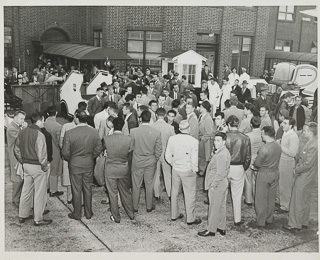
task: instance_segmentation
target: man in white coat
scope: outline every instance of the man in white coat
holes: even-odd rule
[[[211,76],[210,81],[208,81],[209,99],[210,104],[211,102],[212,107],[212,111],[213,115],[215,115],[216,109],[219,105],[219,103],[220,97],[222,93],[220,87],[217,82],[216,80],[211,73],[209,75]]]

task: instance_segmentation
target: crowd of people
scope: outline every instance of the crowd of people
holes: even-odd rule
[[[33,217],[35,225],[49,225],[53,220],[43,218],[47,201],[46,191],[51,197],[63,195],[63,191],[58,191],[58,176],[62,175],[62,185],[67,187],[67,202],[73,204],[73,211],[68,217],[79,221],[82,216],[82,204],[84,204],[84,215],[88,220],[93,216],[92,201],[92,187],[94,181],[106,187],[107,199],[102,203],[110,203],[111,219],[116,223],[120,222],[119,204],[123,206],[129,218],[133,220],[139,209],[141,188],[145,188],[146,212],[151,212],[156,209],[156,204],[162,195],[160,187],[162,181],[171,206],[171,221],[185,218],[188,225],[198,225],[202,220],[196,213],[197,178],[204,178],[204,185],[201,189],[207,190],[208,222],[206,230],[198,232],[199,236],[213,236],[217,233],[226,235],[226,199],[229,188],[231,192],[234,226],[243,225],[242,214],[243,203],[254,208],[257,216],[256,226],[260,228],[273,223],[275,214],[288,214],[288,225],[282,227],[291,231],[298,231],[302,228],[308,228],[312,188],[317,177],[317,115],[304,104],[301,96],[294,96],[290,91],[281,96],[281,89],[269,97],[267,87],[262,87],[258,97],[254,99],[247,87],[250,77],[244,68],[240,77],[234,70],[223,78],[222,88],[205,65],[202,73],[203,77],[199,97],[184,75],[180,78],[177,72],[170,70],[168,75],[153,73],[148,69],[143,73],[131,72],[128,82],[122,82],[115,72],[110,83],[103,82],[89,102],[80,102],[72,120],[61,126],[56,120],[57,112],[54,106],[48,108],[46,114],[34,113],[31,117],[31,123],[27,128],[24,123],[25,115],[24,111],[16,111],[13,121],[7,129],[7,137],[13,194],[12,201],[19,209],[19,222],[23,223]],[[182,187],[186,216],[179,210],[178,195]],[[34,217],[30,213],[33,206]]]

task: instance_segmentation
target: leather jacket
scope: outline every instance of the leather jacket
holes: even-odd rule
[[[226,146],[228,149],[230,153],[231,157],[231,165],[243,165],[245,171],[249,168],[251,160],[251,147],[250,138],[237,130],[230,130],[227,134]]]

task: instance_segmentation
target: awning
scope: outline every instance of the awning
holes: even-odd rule
[[[291,61],[310,62],[317,62],[317,54],[313,53],[292,52],[287,52],[271,50],[267,50],[266,53],[265,58],[268,59],[275,59]]]
[[[63,56],[71,58],[78,60],[107,60],[105,59],[114,60],[132,60],[132,58],[124,52],[116,49],[100,47],[96,47],[92,46],[76,44],[59,43],[57,44],[43,44],[43,53],[49,54]]]

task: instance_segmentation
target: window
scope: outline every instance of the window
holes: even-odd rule
[[[93,36],[94,40],[94,46],[97,47],[102,47],[102,30],[94,30],[94,38]]]
[[[191,84],[195,84],[196,67],[196,65],[190,65],[184,64],[183,66],[182,75],[185,75],[187,77],[187,81]]]
[[[142,67],[143,71],[147,66],[153,71],[159,71],[161,68],[161,59],[157,58],[162,54],[162,32],[152,31],[128,31],[127,54],[133,58],[133,61],[131,61],[131,65],[135,67]]]
[[[278,50],[286,52],[290,52],[291,50],[292,41],[282,40],[276,40],[275,50]]]
[[[236,67],[237,70],[240,74],[240,69],[243,67],[250,71],[250,61],[251,53],[252,37],[242,36],[235,36],[233,37],[232,48],[232,60],[231,67]]]
[[[219,42],[219,35],[217,34],[213,34],[215,33],[210,34],[198,33],[197,36],[197,43],[210,43],[214,44]]]
[[[279,6],[278,20],[283,21],[293,21],[294,19],[294,6]]]
[[[12,57],[12,31],[11,27],[5,26],[4,29],[4,52],[5,66],[11,67],[12,65],[13,58]]]

